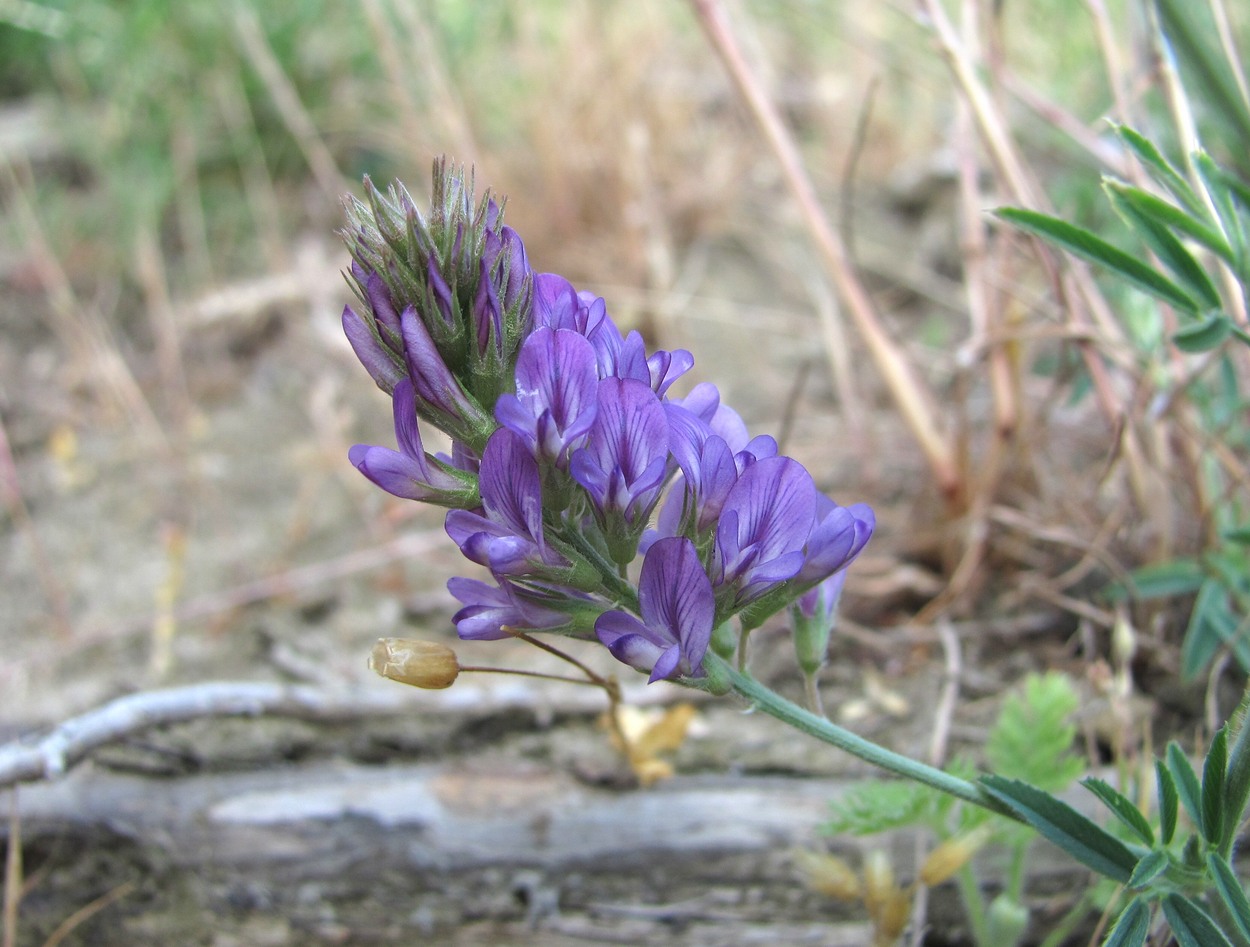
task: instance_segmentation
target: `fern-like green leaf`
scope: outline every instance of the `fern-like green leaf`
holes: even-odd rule
[[[862,836],[927,822],[934,811],[938,792],[921,784],[903,781],[873,781],[856,785],[831,803],[832,817],[823,827],[826,832],[836,835],[847,834]]]
[[[1079,705],[1079,699],[1070,680],[1060,673],[1051,672],[1044,675],[1029,675],[1020,691],[1009,694],[987,741],[986,756],[990,770],[1000,776],[1022,780],[1047,791],[1063,790],[1084,771],[1084,762],[1072,749],[1077,730],[1070,718]]]

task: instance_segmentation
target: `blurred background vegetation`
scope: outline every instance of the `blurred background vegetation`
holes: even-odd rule
[[[757,377],[755,364],[712,366],[767,402],[752,417],[789,424],[796,400],[843,424],[853,469],[837,468],[838,495],[864,495],[887,509],[878,550],[925,574],[872,619],[1006,611],[1040,600],[1108,634],[1116,616],[1109,600],[1086,601],[1135,567],[1200,554],[1211,542],[1211,508],[1244,491],[1244,443],[1220,485],[1193,476],[1215,426],[1241,435],[1240,386],[1213,389],[1183,381],[1193,370],[1166,349],[1166,311],[1102,276],[1091,308],[1111,314],[1097,329],[1078,326],[1054,267],[1024,237],[995,230],[986,211],[1019,200],[960,114],[962,97],[932,15],[935,3],[739,2],[730,6],[743,43],[800,145],[810,174],[901,350],[936,395],[937,422],[957,452],[962,486],[942,503],[904,438],[871,433],[899,427],[853,333],[833,337],[813,312],[837,309],[806,244],[776,163],[726,78],[689,5],[655,0],[624,4],[561,0],[514,4],[450,0],[189,4],[149,0],[13,0],[0,6],[0,277],[4,290],[0,406],[17,459],[36,458],[88,429],[161,439],[190,437],[229,362],[257,339],[206,349],[195,341],[207,326],[243,323],[239,313],[293,305],[331,311],[346,298],[335,274],[346,257],[333,245],[342,195],[368,174],[382,183],[399,176],[420,196],[435,154],[473,165],[478,181],[509,197],[508,220],[524,235],[533,263],[606,296],[618,319],[667,344],[694,344],[686,316],[717,294],[748,332],[784,324],[798,361]],[[996,117],[1048,206],[1137,253],[1130,231],[1119,227],[1099,188],[1099,173],[1128,173],[1107,117],[1150,129],[1164,149],[1181,149],[1152,31],[1156,7],[1131,0],[948,4]],[[1245,174],[1247,125],[1229,74],[1194,67],[1217,60],[1216,6],[1192,5],[1189,52],[1175,43],[1205,144],[1222,163]],[[1136,617],[1163,654],[1181,634],[1153,611]],[[748,260],[760,284],[749,305],[734,296],[733,261]],[[1162,396],[1195,409],[1158,418],[1148,413]],[[1231,8],[1227,37],[1244,39],[1250,18]],[[989,317],[970,321],[969,285],[981,292]],[[8,503],[12,522],[22,526],[20,477]],[[43,570],[48,596],[68,581]],[[1216,397],[1223,412],[1213,421],[1201,402]],[[385,417],[365,426],[384,440]]]

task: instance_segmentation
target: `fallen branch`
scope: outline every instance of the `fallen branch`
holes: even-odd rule
[[[37,742],[15,741],[0,748],[0,789],[23,782],[58,778],[99,748],[156,727],[211,717],[265,715],[324,721],[356,718],[371,712],[392,711],[408,703],[397,701],[392,694],[371,695],[368,691],[332,691],[315,687],[256,682],[214,682],[132,694],[64,722]]]

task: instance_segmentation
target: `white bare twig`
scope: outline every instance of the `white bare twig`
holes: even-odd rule
[[[355,690],[332,691],[320,688],[259,682],[214,682],[127,695],[61,724],[36,742],[16,741],[0,747],[0,788],[24,782],[58,778],[98,749],[152,728],[209,717],[270,715],[318,720],[346,719],[380,711],[395,711],[397,704],[393,694]]]

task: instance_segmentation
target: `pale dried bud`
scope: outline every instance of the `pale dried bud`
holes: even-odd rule
[[[427,641],[399,638],[380,638],[375,644],[369,659],[369,667],[379,675],[395,681],[426,689],[441,689],[449,687],[454,683],[460,671],[455,652],[445,645]]]
[[[937,885],[949,879],[962,869],[989,838],[990,830],[988,826],[982,825],[963,836],[946,840],[929,853],[920,871],[919,880],[927,886]]]
[[[887,854],[880,849],[869,851],[865,859],[863,871],[864,885],[864,902],[870,913],[874,918],[878,916],[878,912],[891,898],[893,892],[897,890],[894,873]]]
[[[804,850],[800,850],[794,853],[795,863],[804,875],[804,881],[807,887],[816,892],[839,900],[848,901],[859,900],[862,894],[861,883],[855,871],[842,859],[832,855]]]

